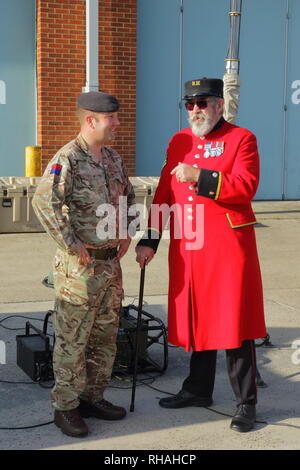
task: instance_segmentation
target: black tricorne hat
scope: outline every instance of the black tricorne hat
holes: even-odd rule
[[[223,98],[223,80],[219,79],[212,78],[208,78],[204,77],[199,79],[192,80],[185,83],[185,94],[183,99],[187,100],[196,97],[215,96],[213,97]]]
[[[78,107],[87,110],[94,112],[114,112],[118,111],[119,107],[119,102],[115,97],[103,92],[95,91],[89,91],[91,92],[82,93],[77,99],[77,103]]]

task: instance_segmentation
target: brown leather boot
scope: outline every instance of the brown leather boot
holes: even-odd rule
[[[103,399],[101,401],[94,403],[88,402],[80,399],[80,404],[78,408],[81,416],[86,418],[90,417],[94,417],[99,419],[110,420],[119,420],[125,417],[127,411],[122,407],[118,407]]]
[[[55,410],[54,417],[54,422],[61,430],[65,434],[69,436],[76,437],[85,437],[88,433],[88,429],[79,412],[77,407],[77,409],[63,411]]]

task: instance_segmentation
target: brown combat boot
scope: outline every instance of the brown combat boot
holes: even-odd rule
[[[69,436],[76,437],[85,437],[88,433],[88,429],[79,412],[77,407],[77,409],[63,411],[55,410],[54,417],[54,422],[61,430],[65,434]]]
[[[86,418],[90,417],[94,417],[99,419],[110,420],[119,420],[125,417],[127,411],[122,407],[118,407],[103,399],[101,401],[93,403],[82,400],[80,400],[80,404],[78,409],[82,417]]]

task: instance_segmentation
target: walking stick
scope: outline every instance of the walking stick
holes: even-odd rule
[[[137,374],[138,360],[138,341],[139,335],[141,328],[142,317],[143,297],[144,288],[145,274],[145,263],[142,269],[141,268],[140,281],[139,301],[138,308],[137,322],[136,333],[135,351],[134,364],[133,379],[132,388],[132,395],[131,400],[130,411],[133,412],[134,410],[134,405],[136,385]]]

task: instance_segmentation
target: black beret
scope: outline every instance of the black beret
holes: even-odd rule
[[[223,98],[223,80],[219,79],[207,78],[202,78],[200,79],[193,80],[185,82],[185,95],[183,99],[187,100],[195,97],[214,96],[219,98]]]
[[[87,110],[95,112],[114,112],[118,111],[119,107],[119,102],[115,97],[103,92],[93,91],[82,93],[77,99],[77,103],[78,107]]]

